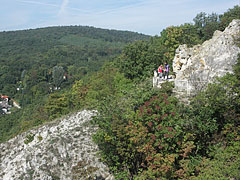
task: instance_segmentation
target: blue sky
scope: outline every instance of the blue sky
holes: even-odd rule
[[[215,12],[219,14],[225,12],[236,5],[240,5],[240,0],[0,0],[0,31],[18,30],[25,29],[32,29],[42,27],[65,25],[85,25],[103,28],[111,29],[126,30],[138,32],[151,35],[159,35],[163,28],[173,25],[179,25],[187,22],[191,22],[198,12],[203,12],[210,13]]]

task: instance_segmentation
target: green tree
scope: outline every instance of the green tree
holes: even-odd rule
[[[240,19],[240,6],[238,5],[234,6],[234,7],[229,9],[228,11],[221,15],[220,16],[220,30],[223,31],[229,24],[233,19]]]
[[[61,116],[62,115],[64,115],[70,112],[71,106],[71,102],[69,100],[69,96],[66,94],[54,93],[49,95],[47,103],[45,106],[45,108],[47,112],[50,119],[54,119]]]
[[[197,26],[199,36],[202,41],[204,41],[210,39],[215,31],[219,29],[219,15],[218,15],[215,13],[209,14],[207,15],[206,13],[202,12],[198,14],[197,14],[195,18],[193,20],[195,24],[196,28]]]
[[[63,78],[64,74],[64,70],[62,66],[54,66],[52,72],[53,83],[56,89],[59,89],[61,84],[62,83],[64,79]]]
[[[237,142],[235,142],[231,145],[225,148],[221,147],[214,151],[213,156],[210,160],[210,158],[205,158],[203,159],[200,167],[199,168],[200,172],[198,176],[190,179],[194,180],[200,180],[204,179],[215,180],[223,180],[236,179],[240,179],[239,168],[240,170],[240,155],[239,157],[240,149],[240,144],[238,140]]]
[[[156,62],[152,62],[151,58],[149,57],[150,55],[148,49],[149,51],[149,44],[146,42],[142,41],[138,41],[131,44],[130,44],[124,48],[123,52],[119,59],[121,72],[123,72],[127,78],[132,79],[137,79],[145,77],[147,77],[151,74],[154,69],[154,66],[156,66]]]
[[[179,115],[176,99],[165,94],[161,94],[153,97],[150,100],[145,102],[144,105],[140,106],[137,112],[133,118],[129,122],[127,129],[127,133],[130,138],[130,144],[137,150],[135,157],[138,162],[138,179],[161,179],[159,178],[173,179],[177,177],[181,178],[183,175],[182,171],[182,167],[177,165],[183,158],[187,159],[191,153],[194,146],[192,143],[188,143],[188,148],[186,148],[187,137],[184,141],[184,133],[182,123],[183,123]]]
[[[193,20],[195,24],[195,26],[199,27],[197,28],[202,28],[206,25],[206,21],[207,17],[206,18],[207,14],[204,12],[200,12],[200,14],[199,12]]]
[[[183,24],[185,25],[177,26],[172,26],[165,29],[161,32],[161,36],[160,40],[162,43],[165,50],[163,58],[163,60],[171,64],[172,64],[172,60],[174,59],[176,49],[182,44],[186,44],[191,47],[192,46],[198,44],[200,41],[199,37],[198,39],[197,31],[196,27],[190,24]]]

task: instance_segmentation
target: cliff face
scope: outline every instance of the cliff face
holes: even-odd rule
[[[215,77],[220,77],[228,73],[226,72],[233,73],[232,66],[236,63],[238,55],[240,52],[240,48],[236,46],[235,40],[240,37],[240,20],[233,20],[229,25],[223,32],[219,31],[216,31],[213,36],[210,40],[206,41],[201,45],[197,45],[189,49],[186,45],[180,45],[176,51],[175,57],[173,61],[173,70],[176,74],[175,83],[175,87],[176,91],[184,91],[191,92],[198,91],[205,87],[208,83],[213,81]]]
[[[108,168],[104,164],[100,162],[97,154],[98,148],[92,141],[91,136],[98,129],[89,123],[90,119],[97,112],[91,111],[83,111],[49,124],[48,124],[19,135],[5,143],[0,144],[0,179],[3,180],[30,179],[39,180],[51,180],[55,179],[68,180],[78,179],[76,180],[87,179],[106,179],[110,180],[114,177],[108,172]]]

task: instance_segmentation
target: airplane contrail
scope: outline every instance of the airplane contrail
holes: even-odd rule
[[[47,3],[43,3],[35,1],[27,0],[15,0],[22,3],[36,4],[37,5],[50,6],[60,8],[58,12],[58,15],[62,15],[66,10],[66,9],[70,9],[72,10],[81,12],[87,14],[91,14],[94,12],[90,11],[87,11],[82,9],[69,7],[68,6],[70,0],[62,0],[62,1],[61,5],[51,4]],[[140,1],[137,3],[125,6],[117,8],[108,9],[108,10],[99,11],[94,13],[96,15],[105,14],[122,10],[134,8],[139,7],[150,4],[153,4],[157,2],[159,0],[150,0],[150,2],[142,1]]]
[[[15,0],[18,2],[32,4],[40,5],[45,6],[50,6],[60,8],[58,15],[59,14],[60,14],[64,12],[66,8],[67,9],[71,9],[77,11],[79,11],[85,13],[90,13],[90,11],[85,11],[81,9],[77,8],[75,8],[67,7],[67,6],[69,2],[69,0],[63,0],[62,4],[60,5],[45,3],[38,2],[34,1],[24,0]]]
[[[61,6],[54,4],[44,3],[33,1],[19,0],[16,1],[23,3],[34,4],[46,6],[59,7]]]
[[[69,0],[63,0],[61,6],[61,7],[58,14],[60,14],[64,13],[67,6],[69,2]]]

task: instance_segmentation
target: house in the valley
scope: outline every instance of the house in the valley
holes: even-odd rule
[[[12,105],[9,104],[10,100],[10,97],[9,96],[1,95],[0,96],[0,110],[1,114],[10,114],[11,113],[10,109],[12,108]]]

